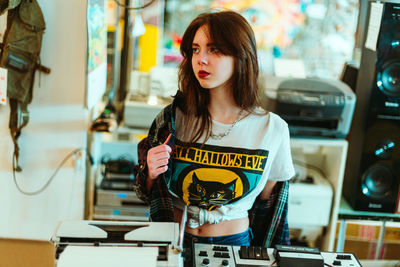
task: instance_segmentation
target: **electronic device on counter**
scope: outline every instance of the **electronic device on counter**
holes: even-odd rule
[[[144,221],[148,221],[150,212],[150,207],[137,197],[136,193],[131,189],[131,191],[108,190],[100,189],[96,189],[96,203],[94,209],[93,218],[97,220],[105,219],[108,220],[125,220]]]
[[[290,227],[305,226],[305,225],[312,226],[327,226],[329,223],[331,207],[332,207],[333,194],[333,190],[331,185],[326,178],[319,172],[313,169],[307,169],[308,179],[304,181],[296,182],[292,182],[289,187],[288,221]]]
[[[273,253],[276,260],[278,266],[285,267],[289,267],[293,266],[300,267],[324,267],[324,260],[318,248],[300,247],[294,246],[276,245]]]
[[[109,220],[132,221],[149,221],[149,214],[150,214],[148,206],[138,205],[139,206],[122,207],[104,206],[94,205],[93,219],[98,220]]]
[[[178,68],[174,67],[155,66],[150,69],[150,82],[149,95],[155,95],[166,98],[170,97],[176,94],[178,87]]]
[[[99,174],[101,181],[100,186],[97,186],[95,192],[95,201],[93,218],[97,220],[123,220],[148,221],[149,215],[149,206],[139,199],[133,189],[134,176],[133,171],[135,164],[130,160],[120,157],[117,159],[111,159],[106,155],[102,160],[101,170]]]
[[[288,219],[290,239],[294,241],[308,242],[310,244],[315,244],[324,231],[324,227],[328,226],[330,221],[330,217],[333,200],[333,189],[327,178],[320,172],[314,169],[306,168],[305,178],[295,177],[290,180],[288,207]]]
[[[133,190],[129,191],[110,190],[98,189],[97,188],[96,195],[96,203],[97,205],[106,206],[106,205],[119,207],[118,206],[144,205],[144,202],[140,199],[137,196]]]
[[[338,80],[318,79],[313,79],[285,78],[265,75],[260,77],[260,87],[264,89],[265,94],[263,104],[266,109],[276,113],[282,117],[288,124],[292,136],[312,136],[342,138],[346,137],[350,129],[352,119],[356,100],[356,96],[348,85],[343,82]]]
[[[128,94],[125,101],[124,108],[124,125],[129,127],[142,128],[150,128],[151,124],[160,111],[163,110],[164,107],[172,102],[172,97],[164,98],[159,97],[155,95],[145,96],[133,94]]]
[[[104,252],[119,249],[118,256],[115,260],[116,263],[121,262],[123,256],[132,257],[132,255],[139,255],[142,259],[136,259],[142,262],[146,260],[146,257],[153,257],[148,261],[156,261],[156,266],[170,266],[179,267],[183,266],[183,260],[178,240],[179,234],[179,224],[175,223],[159,222],[145,222],[91,221],[63,221],[58,226],[52,238],[56,249],[56,259],[58,266],[74,266],[73,261],[71,264],[71,259],[78,263],[81,256],[87,251],[99,258],[109,262],[110,260],[110,254]],[[140,253],[143,251],[148,251],[153,248],[155,254]]]
[[[95,161],[96,165],[100,165],[100,164],[108,159],[116,160],[119,159],[128,159],[136,164],[138,162],[137,153],[137,146],[140,141],[148,135],[148,129],[129,128],[121,126],[115,132],[111,133],[107,133],[103,132],[94,134],[92,142],[92,155]]]
[[[134,174],[133,172],[135,165],[134,161],[121,156],[116,159],[112,159],[107,156],[103,156],[101,163],[101,181],[100,188],[108,190],[127,190],[131,191],[132,189],[134,178]]]
[[[264,267],[271,267],[275,266],[286,267],[323,267],[325,263],[328,266],[355,267],[361,267],[361,265],[356,257],[351,253],[320,252],[318,249],[305,247],[289,246],[281,246],[277,245],[276,248],[271,248],[255,247],[215,245],[200,243],[194,243],[193,262],[195,267],[219,267],[224,266],[235,267],[249,267],[253,266]]]
[[[137,163],[137,145],[147,134],[148,130],[123,128],[119,128],[117,132],[97,134],[93,136],[94,140],[92,142],[93,155],[97,163],[95,178],[94,203],[93,212],[93,219],[98,220],[141,221],[148,221],[149,217],[149,206],[139,199],[133,189],[133,185],[135,177],[133,170]]]
[[[142,90],[144,88],[132,88],[126,98],[124,108],[124,124],[129,127],[146,128],[150,128],[151,124],[156,116],[164,107],[172,102],[172,98],[176,93],[178,89],[178,68],[156,66],[150,69],[148,89]],[[141,95],[137,93],[143,91],[148,92]],[[139,77],[137,87],[141,86]],[[147,86],[143,84],[142,86]]]

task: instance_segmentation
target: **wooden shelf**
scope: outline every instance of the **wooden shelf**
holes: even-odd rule
[[[324,251],[334,251],[334,246],[340,203],[342,192],[342,187],[348,147],[348,142],[344,139],[311,138],[296,138],[291,138],[291,145],[293,157],[295,160],[295,155],[300,152],[304,155],[304,159],[307,164],[314,166],[322,170],[331,185],[333,189],[333,199],[329,224],[322,236],[319,248]]]

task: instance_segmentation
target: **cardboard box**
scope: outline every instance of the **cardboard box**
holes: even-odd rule
[[[347,222],[346,227],[346,238],[354,238],[362,240],[366,240],[373,241],[379,239],[379,234],[381,227],[381,225],[365,223],[366,224],[360,223]],[[384,241],[394,242],[400,243],[400,223],[399,227],[387,226],[385,230]],[[338,222],[336,229],[336,238],[339,231],[340,226]]]
[[[344,248],[344,252],[353,253],[359,259],[374,259],[376,246],[381,226],[379,225],[367,223],[357,223],[347,222],[346,227],[346,232]],[[385,230],[384,241],[383,239],[382,249],[379,256],[383,259],[389,259],[400,260],[400,253],[399,255],[400,248],[400,227],[387,226]],[[337,226],[337,234],[339,227],[339,223]],[[335,245],[336,248],[336,242]]]
[[[345,241],[344,252],[348,253],[352,253],[360,260],[365,259],[370,260],[374,259],[375,256],[376,242],[372,242],[363,240],[358,240],[348,239]],[[400,243],[390,243],[386,242],[382,244],[382,249],[380,253],[380,258],[386,260],[400,260],[400,253],[399,255],[400,247]]]
[[[55,248],[53,243],[49,241],[35,240],[18,239],[0,238],[0,267],[55,267]]]

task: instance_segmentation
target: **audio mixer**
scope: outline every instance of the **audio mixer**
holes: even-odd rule
[[[274,248],[254,247],[215,245],[199,243],[194,243],[194,249],[193,258],[194,266],[199,267],[251,267],[255,266],[264,267],[274,267],[278,266],[285,267],[293,266],[300,267],[329,266],[334,267],[338,266],[345,267],[361,267],[361,265],[355,256],[351,253],[320,252],[318,249],[292,246],[277,246]]]

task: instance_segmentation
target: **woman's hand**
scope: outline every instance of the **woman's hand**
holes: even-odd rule
[[[152,148],[148,150],[147,157],[148,177],[151,181],[152,180],[156,179],[159,175],[167,171],[168,167],[168,162],[172,151],[171,147],[167,144],[170,138],[171,138],[171,133],[163,144]]]

